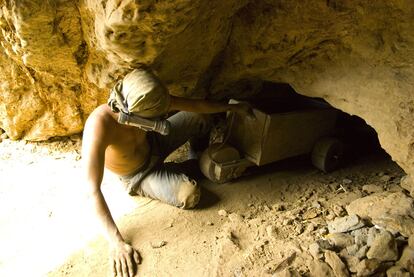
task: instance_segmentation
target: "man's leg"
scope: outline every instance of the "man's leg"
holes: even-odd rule
[[[179,112],[172,116],[167,119],[170,122],[171,126],[170,132],[167,136],[163,136],[159,134],[156,134],[155,137],[156,148],[159,149],[161,155],[164,159],[172,152],[185,143],[191,139],[194,140],[201,139],[206,136],[210,130],[211,126],[211,121],[210,116],[195,113],[187,112]]]
[[[193,208],[198,202],[200,198],[200,189],[195,180],[190,177],[190,173],[195,171],[187,161],[183,163],[165,163],[157,166],[142,180],[139,187],[136,192],[141,195],[156,199],[181,208]],[[165,136],[158,134],[154,134],[153,141],[153,154],[161,156],[162,160],[179,147],[190,139],[197,139],[207,135],[210,129],[211,124],[208,116],[189,112],[179,112],[167,119],[171,123],[171,127],[169,135]]]
[[[142,180],[140,185],[136,192],[140,195],[156,199],[174,206],[185,209],[193,208],[199,201],[200,197],[200,189],[195,180],[188,177],[188,168],[184,161],[184,163],[166,163],[158,166]]]

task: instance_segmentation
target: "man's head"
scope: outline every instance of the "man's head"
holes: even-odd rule
[[[170,96],[167,89],[157,77],[150,70],[142,68],[135,69],[127,74],[123,79],[116,84],[112,90],[108,103],[114,111],[117,109],[127,113],[132,113],[141,117],[148,118],[155,118],[164,115],[168,112],[170,104]]]

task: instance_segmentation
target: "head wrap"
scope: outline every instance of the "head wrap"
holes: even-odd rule
[[[158,78],[157,76],[148,69],[141,68],[135,69],[129,73],[120,81],[116,83],[111,92],[108,102],[108,104],[114,112],[122,111],[126,113],[132,113],[141,117],[152,118],[164,115],[168,112],[170,104],[170,96],[167,89]]]

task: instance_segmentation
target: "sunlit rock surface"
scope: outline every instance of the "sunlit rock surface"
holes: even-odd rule
[[[414,173],[414,93],[414,2],[406,0],[383,0],[375,1],[353,0],[257,1],[181,0],[159,1],[149,0],[123,1],[21,0],[17,1],[1,1],[0,26],[1,30],[0,77],[0,126],[13,139],[41,140],[80,132],[88,115],[97,105],[105,102],[110,86],[130,68],[142,63],[151,65],[168,86],[172,94],[197,97],[220,97],[245,93],[245,84],[257,84],[262,80],[289,83],[301,94],[322,97],[334,106],[348,113],[360,116],[377,131],[382,147],[409,173]]]

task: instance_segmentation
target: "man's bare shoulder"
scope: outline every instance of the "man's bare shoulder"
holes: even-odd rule
[[[84,131],[84,136],[88,137],[92,136],[96,138],[102,137],[106,137],[110,134],[109,130],[116,128],[117,122],[114,117],[115,117],[114,113],[111,110],[107,105],[100,105],[91,113],[86,121]]]

